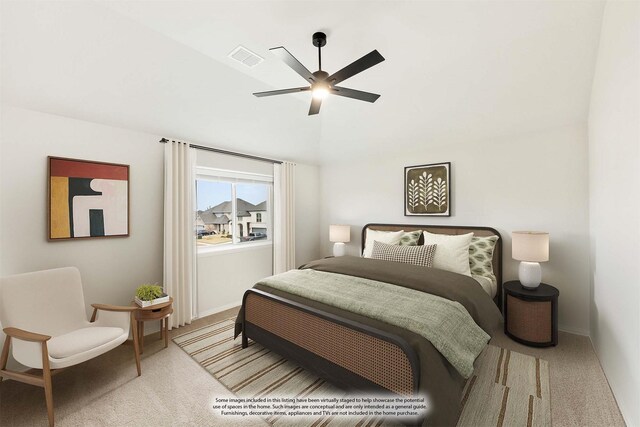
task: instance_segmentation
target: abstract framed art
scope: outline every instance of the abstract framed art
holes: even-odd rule
[[[404,174],[404,216],[451,216],[450,162],[405,167]]]
[[[52,241],[85,238],[124,237],[129,235],[129,166],[118,164],[54,157],[48,156],[48,239]]]

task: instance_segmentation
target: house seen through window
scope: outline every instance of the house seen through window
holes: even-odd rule
[[[248,242],[270,240],[269,230],[271,183],[251,182],[230,182],[219,179],[196,179],[197,210],[196,219],[197,246],[202,247],[227,244],[225,245],[242,244]]]

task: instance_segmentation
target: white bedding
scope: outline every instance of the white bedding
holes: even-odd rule
[[[484,276],[472,275],[472,278],[476,280],[481,286],[486,293],[491,296],[492,300],[496,296],[497,292],[497,284],[490,279]]]

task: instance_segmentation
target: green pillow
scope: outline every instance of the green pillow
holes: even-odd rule
[[[417,246],[420,238],[422,234],[422,230],[415,230],[417,231],[408,232],[404,233],[404,234],[401,238],[399,244],[401,246]]]
[[[496,283],[497,281],[493,271],[493,267],[492,262],[494,249],[499,236],[481,237],[474,236],[471,241],[469,248],[469,263],[472,276],[473,275],[477,275],[486,277]]]

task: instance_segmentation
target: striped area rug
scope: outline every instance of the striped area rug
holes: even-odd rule
[[[233,340],[234,318],[230,318],[187,333],[174,338],[174,342],[238,397],[316,397],[329,395],[336,396],[344,395],[344,392],[258,344],[250,341],[247,349],[241,349],[240,339]],[[476,361],[476,370],[465,386],[462,398],[463,408],[457,427],[505,426],[551,426],[548,363],[543,360],[489,345]],[[327,427],[356,425],[360,427],[368,427],[393,425],[380,418],[368,417],[355,422],[344,418],[318,417],[311,419],[280,417],[268,417],[267,423],[274,426],[296,426]]]
[[[463,394],[463,410],[457,426],[524,426],[528,427],[539,426],[551,426],[551,421],[548,362],[544,360],[495,346],[489,345],[476,360],[474,375],[467,381]]]

